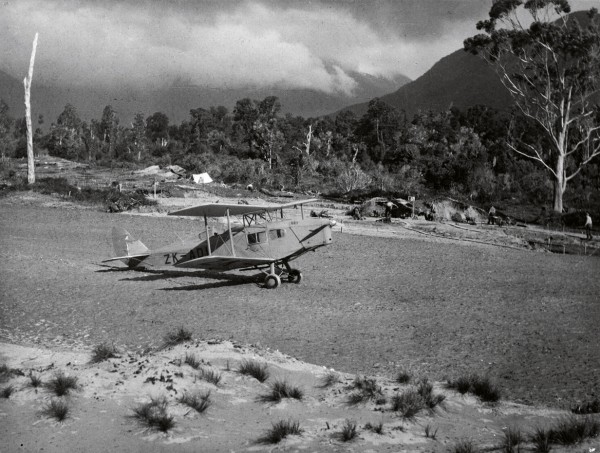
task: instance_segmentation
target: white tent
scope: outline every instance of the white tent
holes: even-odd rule
[[[193,179],[196,184],[205,184],[213,182],[212,178],[207,174],[209,173],[204,173],[200,174],[195,174],[193,175]]]

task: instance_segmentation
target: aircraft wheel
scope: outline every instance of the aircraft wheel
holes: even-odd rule
[[[299,284],[302,280],[302,274],[299,270],[295,269],[291,269],[288,274],[288,280],[289,282]]]
[[[280,277],[274,274],[270,274],[266,276],[265,281],[265,287],[269,289],[274,289],[280,286],[281,282]]]

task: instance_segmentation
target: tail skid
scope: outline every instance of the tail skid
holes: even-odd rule
[[[114,250],[116,257],[102,261],[107,262],[119,260],[123,262],[130,267],[135,267],[145,258],[150,255],[149,249],[139,240],[134,239],[125,229],[118,227],[113,227],[112,232],[112,237]]]

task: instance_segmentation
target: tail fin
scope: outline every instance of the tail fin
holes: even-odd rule
[[[139,264],[142,260],[150,254],[148,248],[140,241],[133,238],[125,229],[118,227],[113,227],[112,231],[112,235],[114,251],[117,257],[107,261],[119,259],[129,266],[134,267]]]

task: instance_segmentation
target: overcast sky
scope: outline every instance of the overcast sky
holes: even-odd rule
[[[351,71],[391,78],[399,73],[415,79],[428,70],[437,60],[462,47],[463,39],[476,33],[475,22],[486,17],[493,0],[271,0],[121,0],[88,1],[80,0],[0,0],[0,69],[20,79],[26,75],[34,33],[40,33],[33,83],[61,85],[84,85],[158,87],[172,84],[176,81],[213,87],[274,86],[293,88],[313,88],[329,93],[337,91],[351,93],[355,84]],[[600,0],[571,0],[572,10],[587,9],[600,6]]]

